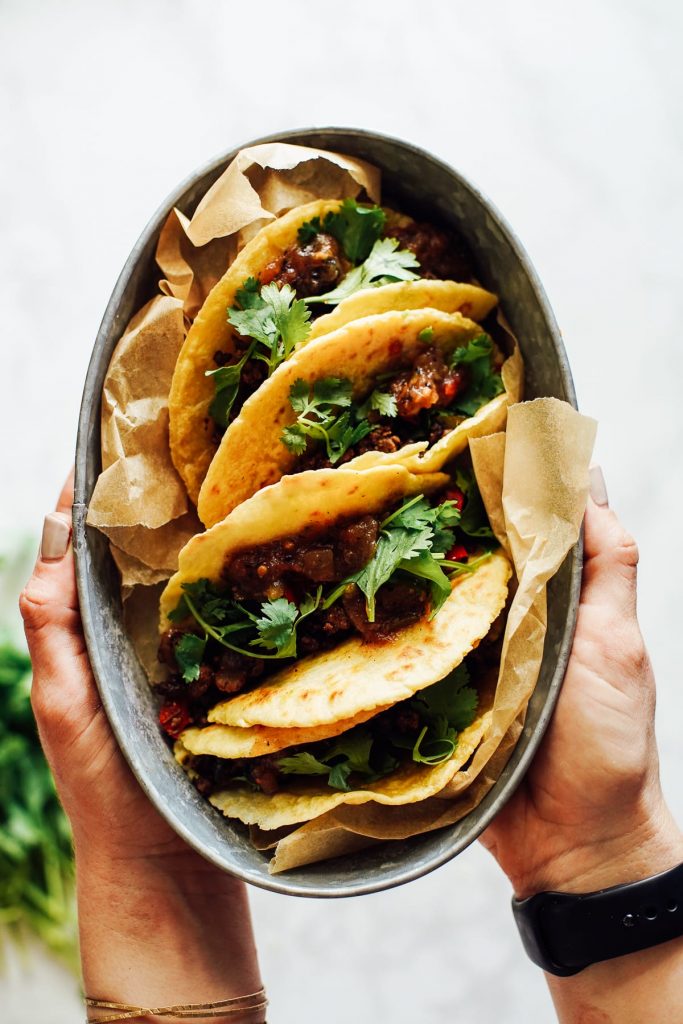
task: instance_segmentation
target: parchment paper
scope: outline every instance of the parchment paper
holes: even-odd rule
[[[438,796],[416,804],[392,808],[370,803],[358,806],[343,805],[294,831],[277,843],[270,871],[278,872],[359,849],[360,838],[397,840],[455,823],[477,806],[498,778],[519,736],[527,704],[538,679],[546,631],[546,585],[578,538],[588,491],[588,472],[597,424],[556,399],[544,398],[511,407],[506,432],[470,441],[474,469],[494,531],[512,558],[518,585],[508,613],[490,728],[470,762]]]
[[[203,197],[191,221],[177,208],[170,213],[160,233],[156,255],[162,274],[160,293],[132,318],[115,350],[105,379],[102,404],[102,471],[92,495],[87,522],[108,535],[126,598],[136,584],[147,586],[169,577],[176,570],[178,552],[201,525],[171,460],[168,441],[168,396],[175,364],[187,330],[211,288],[220,279],[236,253],[261,225],[293,206],[319,198],[363,196],[379,202],[379,171],[366,163],[333,153],[284,144],[267,144],[243,150]]]

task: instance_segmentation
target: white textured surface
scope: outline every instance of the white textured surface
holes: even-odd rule
[[[1,525],[38,530],[71,461],[82,381],[100,317],[124,259],[152,211],[181,178],[213,155],[249,137],[290,126],[347,123],[409,138],[453,163],[492,197],[529,249],[563,329],[582,408],[600,419],[598,448],[612,502],[642,545],[640,614],[659,680],[658,724],[665,790],[680,819],[683,809],[681,774],[680,610],[683,407],[680,396],[682,303],[680,242],[683,231],[681,119],[683,9],[673,0],[580,0],[562,5],[533,0],[480,4],[431,0],[324,5],[264,0],[258,6],[191,0],[101,3],[4,0],[0,8],[0,187],[2,312],[0,426],[3,445]],[[550,1022],[554,1017],[541,975],[524,959],[509,912],[507,884],[483,850],[472,848],[447,867],[400,890],[345,902],[311,902],[255,892],[253,902],[273,1022],[428,1022]],[[39,957],[31,974],[14,965],[0,985],[3,1024],[64,1024],[82,1019],[74,985]]]

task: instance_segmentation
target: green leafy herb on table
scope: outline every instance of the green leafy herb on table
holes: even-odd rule
[[[57,797],[52,778],[41,748],[30,704],[30,662],[27,655],[5,641],[0,646],[0,920],[10,936],[20,941],[29,931],[38,936],[49,949],[76,971],[78,964],[70,829]]]

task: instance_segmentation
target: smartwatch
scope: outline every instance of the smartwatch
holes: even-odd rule
[[[595,963],[643,950],[683,935],[683,863],[672,869],[646,879],[585,894],[573,894],[558,892],[542,892],[522,900],[512,899],[513,914],[525,949],[531,960],[548,972],[558,976],[570,976]]]

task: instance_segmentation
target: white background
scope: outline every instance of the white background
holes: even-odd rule
[[[328,5],[267,0],[242,6],[225,0],[120,0],[116,2],[0,0],[0,280],[2,291],[0,406],[2,528],[37,532],[73,457],[77,411],[90,348],[115,279],[139,231],[168,192],[198,164],[246,139],[288,127],[336,124],[370,128],[410,139],[455,165],[487,193],[513,225],[535,262],[563,330],[582,409],[600,419],[597,456],[603,465],[612,503],[642,546],[640,612],[659,682],[658,726],[665,791],[679,819],[683,816],[680,654],[683,403],[681,395],[683,300],[681,277],[683,118],[683,8],[673,0],[519,0],[481,4],[427,0]],[[360,1022],[547,1022],[555,1020],[541,975],[524,957],[510,916],[508,885],[485,852],[475,846],[439,872],[399,890],[351,901],[316,902],[252,893],[264,974],[272,998],[270,1022]],[[40,957],[29,972],[15,964],[0,983],[3,1024],[64,1024],[82,1019],[74,983]]]

